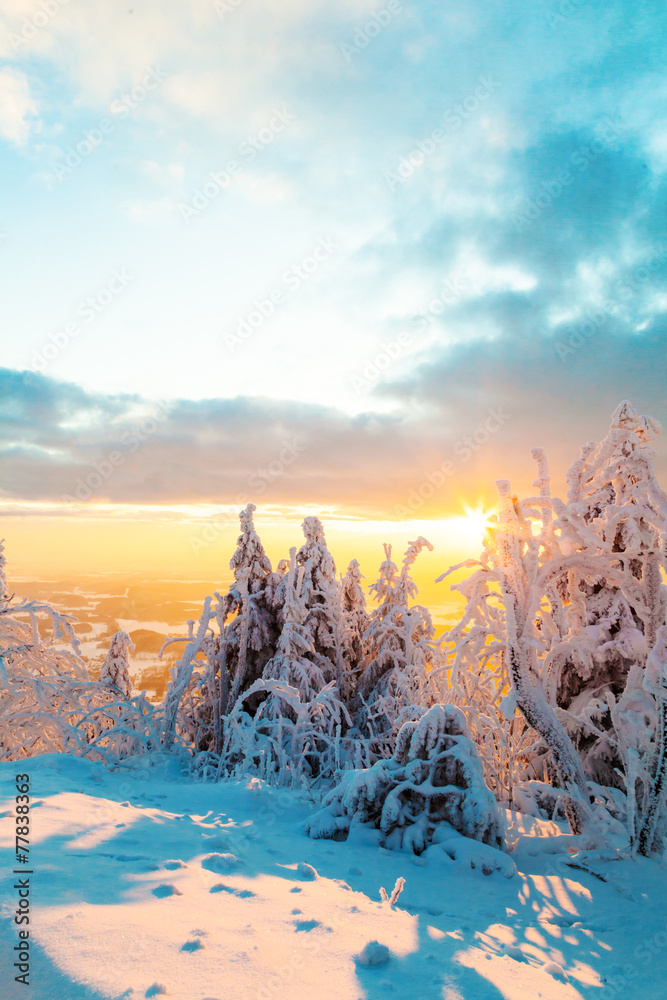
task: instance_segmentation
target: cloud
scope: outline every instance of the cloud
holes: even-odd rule
[[[610,337],[593,408],[584,358],[562,365],[549,353],[554,344],[498,341],[479,352],[460,345],[391,390],[403,406],[390,414],[365,413],[354,417],[328,407],[256,398],[154,401],[134,395],[105,395],[86,392],[78,386],[29,373],[0,369],[0,488],[4,501],[57,503],[69,500],[148,504],[312,504],[337,506],[378,517],[446,516],[461,513],[462,502],[493,501],[495,478],[516,475],[527,490],[534,474],[528,449],[543,444],[552,455],[556,482],[576,456],[583,437],[602,436],[626,386],[637,389],[636,403],[661,419],[662,396],[641,389],[641,373],[650,366],[664,385],[664,330],[646,333],[634,343],[627,338]]]
[[[603,434],[613,407],[625,396],[663,420],[664,268],[651,269],[662,245],[667,197],[664,55],[667,17],[653,5],[634,7],[624,0],[569,5],[567,17],[549,0],[538,0],[526,10],[509,3],[404,4],[382,31],[362,34],[378,0],[329,4],[321,0],[241,0],[220,18],[210,0],[118,6],[94,0],[67,6],[14,58],[51,93],[43,118],[63,147],[75,146],[117,99],[155,65],[170,75],[63,184],[61,198],[31,199],[39,178],[21,169],[22,214],[12,219],[14,234],[41,233],[8,261],[8,363],[20,369],[112,259],[136,268],[137,281],[129,295],[49,369],[89,387],[79,418],[53,413],[46,431],[31,409],[13,447],[10,490],[18,495],[61,494],[117,439],[93,415],[117,405],[119,426],[130,419],[127,400],[145,394],[148,369],[156,392],[210,400],[178,403],[138,457],[131,455],[95,496],[229,497],[280,450],[275,420],[293,434],[317,430],[317,445],[265,486],[264,495],[335,496],[361,502],[392,503],[487,420],[490,406],[511,409],[512,419],[468,461],[443,493],[447,505],[459,489],[479,490],[497,474],[524,475],[524,453],[544,442],[560,470],[575,456],[581,438]],[[249,160],[232,186],[185,227],[178,209],[238,152],[243,139],[265,129],[275,106],[296,114],[287,131]],[[226,340],[273,290],[284,291],[282,275],[331,233],[341,249],[232,353]],[[413,339],[361,397],[352,387],[366,365],[407,332]],[[16,27],[33,9],[26,0],[13,0],[5,19]],[[222,432],[242,409],[249,421],[228,439]],[[68,393],[51,382],[49,392],[61,407]],[[259,393],[283,397],[282,403],[249,399]],[[44,294],[33,295],[34,273],[41,274]],[[127,398],[102,392],[123,386]],[[358,426],[349,414],[367,408]]]
[[[32,130],[36,130],[39,126],[38,116],[39,110],[37,103],[31,94],[29,81],[23,72],[10,68],[5,68],[0,71],[0,135],[10,142],[20,147],[26,144]]]
[[[77,386],[45,377],[6,370],[0,371],[0,391],[3,400],[0,421],[1,486],[5,499],[56,501],[66,496],[121,502],[183,502],[234,503],[241,497],[272,500],[355,501],[379,505],[388,490],[399,493],[405,464],[414,467],[419,451],[408,432],[408,420],[370,414],[355,418],[324,407],[248,398],[191,401],[182,399],[163,405],[131,395],[114,396],[86,393]]]

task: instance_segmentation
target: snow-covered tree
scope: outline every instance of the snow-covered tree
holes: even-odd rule
[[[28,601],[13,605],[6,585],[4,554],[1,566],[5,597],[0,606],[0,758],[14,760],[41,753],[65,752],[108,760],[143,751],[158,741],[154,720],[154,711],[142,695],[132,700],[109,684],[91,681],[80,653],[80,645],[73,627],[75,619],[42,602]]]
[[[272,605],[276,584],[271,564],[255,528],[253,517],[256,507],[250,502],[240,514],[241,531],[237,543],[237,548],[229,563],[234,575],[234,582],[225,596],[218,600],[216,614],[220,636],[224,635],[226,668],[230,681],[229,702],[232,706],[240,694],[262,675],[263,669],[275,649],[278,634],[276,616]],[[228,626],[227,617],[236,614]]]
[[[429,611],[421,605],[410,605],[410,600],[416,596],[417,588],[410,575],[410,570],[418,554],[425,547],[432,550],[432,544],[421,536],[406,549],[400,574],[391,557],[391,546],[385,544],[385,559],[381,565],[379,579],[369,589],[381,603],[368,616],[363,638],[366,661],[358,686],[357,720],[361,733],[371,738],[373,754],[384,756],[391,752],[398,729],[407,718],[414,718],[414,707],[429,707],[441,698],[441,689],[432,670],[436,653],[433,642],[434,629]]]
[[[350,702],[355,692],[359,678],[364,668],[364,635],[368,620],[366,601],[361,582],[363,578],[358,561],[354,559],[350,562],[345,576],[341,582],[341,605],[340,628],[341,632],[340,645],[343,664],[343,678],[342,693],[345,701]]]
[[[307,610],[306,624],[311,633],[315,652],[327,682],[334,680],[340,690],[342,679],[342,664],[340,644],[340,594],[337,580],[335,563],[327,545],[322,523],[317,517],[309,516],[304,519],[302,526],[306,541],[296,555],[297,565],[303,568],[302,596]]]
[[[276,680],[297,690],[302,701],[312,700],[327,684],[314,647],[313,634],[308,623],[308,610],[304,588],[304,565],[297,572],[296,548],[291,551],[291,567],[286,579],[287,583],[283,608],[284,621],[276,653],[266,665],[263,676],[265,680]],[[280,713],[279,703],[269,698],[268,715],[275,717]]]
[[[346,771],[337,786],[325,796],[321,810],[307,823],[307,832],[314,838],[346,839],[352,823],[371,823],[383,832],[382,843],[389,848],[406,848],[419,855],[433,841],[437,831],[452,827],[462,835],[495,847],[503,846],[503,830],[501,818],[495,798],[484,783],[483,771],[463,714],[457,707],[449,705],[434,705],[417,720],[406,722],[400,730],[393,755],[388,759],[379,760],[369,768]]]
[[[171,679],[168,685],[164,706],[164,716],[163,745],[167,750],[172,747],[177,736],[184,733],[188,739],[197,743],[198,739],[199,722],[202,717],[206,719],[209,710],[199,706],[199,700],[193,699],[193,692],[200,680],[198,672],[210,654],[214,636],[210,623],[217,615],[211,607],[212,599],[208,595],[204,602],[202,613],[195,627],[194,619],[188,622],[188,638],[171,638],[165,641],[160,651],[160,658],[167,647],[177,642],[186,642],[183,654],[170,671]],[[184,713],[181,706],[188,695]],[[213,704],[209,709],[213,713]]]
[[[495,689],[494,702],[509,718],[516,704],[530,726],[540,734],[548,755],[548,773],[563,791],[573,830],[596,829],[589,796],[602,784],[617,784],[620,774],[628,796],[628,807],[642,792],[642,761],[655,743],[656,704],[642,683],[649,643],[654,641],[665,612],[665,591],[658,577],[664,553],[665,498],[655,481],[648,442],[659,429],[654,421],[636,417],[629,404],[622,404],[614,415],[609,435],[598,445],[588,444],[569,473],[570,492],[567,504],[551,496],[546,458],[539,448],[532,452],[538,463],[539,495],[520,502],[505,481],[499,483],[500,512],[489,528],[482,560],[464,564],[478,569],[458,588],[468,600],[464,618],[448,637],[453,644],[451,677],[454,687],[462,670],[473,676],[482,662],[488,670],[483,683]]]
[[[4,538],[0,542],[0,610],[5,607],[10,599],[9,589],[5,569],[7,561],[4,551]]]
[[[268,780],[293,782],[299,778],[320,777],[335,766],[335,742],[345,722],[350,722],[334,681],[327,682],[321,667],[322,658],[315,649],[313,631],[309,624],[309,612],[304,584],[305,572],[303,564],[297,569],[296,548],[291,550],[291,562],[283,590],[283,611],[284,621],[276,653],[266,665],[261,679],[256,681],[238,699],[225,725],[225,759],[227,768],[235,773],[257,773]],[[251,715],[244,706],[252,699],[259,699],[257,708]]]
[[[583,757],[587,773],[602,785],[619,784],[619,767],[623,767],[623,751],[614,743],[615,715],[620,718],[630,701],[635,705],[641,697],[650,716],[650,698],[641,686],[647,658],[656,641],[657,631],[666,620],[667,590],[661,581],[661,566],[667,566],[664,541],[667,528],[667,498],[658,485],[653,468],[650,443],[661,429],[655,420],[637,415],[626,401],[615,410],[609,434],[598,444],[588,444],[568,473],[569,492],[565,519],[584,524],[591,535],[587,545],[596,545],[613,556],[616,571],[588,583],[571,575],[556,584],[573,598],[560,629],[561,641],[554,649],[548,663],[549,698],[568,713],[567,726]]]
[[[274,653],[279,634],[275,603],[276,590],[283,572],[274,573],[254,525],[255,505],[250,503],[239,514],[241,531],[230,564],[234,578],[226,594],[207,597],[199,622],[188,622],[189,636],[166,640],[159,655],[174,642],[186,642],[184,654],[171,670],[172,677],[165,704],[165,744],[170,747],[177,735],[192,743],[198,751],[221,754],[224,740],[224,718],[243,694],[261,677],[265,665]]]
[[[109,650],[101,667],[100,674],[100,682],[115,687],[124,697],[129,698],[132,692],[132,684],[129,673],[129,653],[135,648],[129,636],[125,631],[119,631],[114,634],[111,639]]]
[[[655,642],[648,660],[643,682],[645,690],[655,698],[658,708],[658,716],[652,753],[648,761],[641,824],[637,832],[637,844],[639,852],[644,855],[649,855],[656,848],[661,828],[664,836],[667,821],[666,810],[667,788],[667,626],[662,626],[657,633]]]
[[[516,704],[528,723],[543,739],[558,780],[567,797],[566,809],[574,833],[586,830],[593,835],[595,827],[582,761],[565,727],[548,698],[544,678],[546,656],[550,652],[554,619],[564,613],[564,599],[558,599],[552,585],[572,567],[585,579],[592,580],[611,567],[597,545],[591,553],[580,543],[577,551],[570,554],[561,551],[552,516],[554,505],[550,497],[531,498],[522,502],[512,495],[509,483],[500,480],[498,484],[501,511],[487,534],[487,544],[476,571],[464,585],[469,594],[465,617],[467,625],[461,632],[454,650],[455,662],[476,657],[482,645],[500,643],[501,669],[507,678],[510,702]],[[474,566],[476,561],[470,559],[466,565]],[[550,604],[545,607],[545,597],[550,598]]]

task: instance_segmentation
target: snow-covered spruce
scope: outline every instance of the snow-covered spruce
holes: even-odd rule
[[[278,635],[277,609],[275,605],[276,590],[282,579],[282,574],[275,574],[254,525],[255,504],[250,503],[239,513],[241,532],[238,538],[236,550],[230,561],[235,580],[224,597],[217,596],[216,616],[220,635],[224,638],[225,671],[229,681],[229,692],[224,699],[232,708],[239,695],[261,677],[264,667],[275,651]],[[231,614],[236,617],[227,625],[227,620]]]
[[[655,724],[640,726],[640,701],[645,719],[655,718],[657,707],[641,683],[644,669],[658,631],[666,621],[667,590],[661,582],[661,567],[666,567],[664,540],[667,529],[667,498],[656,482],[651,445],[661,426],[651,418],[638,416],[626,401],[615,410],[609,432],[598,445],[588,444],[568,473],[569,495],[563,520],[567,526],[563,534],[587,534],[586,543],[590,551],[596,546],[613,559],[615,569],[589,582],[573,574],[556,582],[560,590],[574,598],[567,614],[569,631],[549,659],[547,681],[551,700],[568,713],[567,726],[584,760],[585,771],[597,782],[607,785],[619,784],[619,775],[624,773],[627,784],[628,752],[644,756],[655,731]]]
[[[118,631],[112,636],[108,653],[101,667],[100,674],[100,682],[111,686],[121,693],[125,698],[130,698],[132,691],[132,684],[129,673],[129,653],[135,648],[129,636],[125,631]]]
[[[249,503],[239,514],[241,532],[237,540],[237,546],[229,564],[235,577],[226,594],[207,598],[198,623],[190,622],[188,637],[166,640],[160,654],[175,641],[187,643],[183,656],[171,670],[172,678],[165,703],[165,744],[168,748],[176,737],[190,743],[197,753],[221,754],[225,738],[223,721],[238,701],[262,675],[265,666],[275,652],[279,635],[276,593],[283,579],[282,566],[274,573],[254,524],[255,504]],[[243,711],[258,707],[244,699]]]
[[[337,765],[336,748],[342,726],[351,723],[333,680],[326,681],[322,664],[327,661],[316,651],[313,631],[309,625],[304,565],[297,568],[297,553],[292,548],[290,569],[283,586],[283,609],[284,621],[276,653],[265,666],[262,677],[240,696],[224,725],[225,736],[220,768],[236,776],[254,774],[278,784],[298,784],[304,779],[322,778],[331,774]],[[251,712],[245,707],[250,700],[257,707]]]
[[[356,698],[353,702],[357,727],[366,742],[366,748],[373,758],[389,756],[393,749],[398,731],[403,723],[420,715],[422,710],[443,699],[443,686],[438,683],[433,668],[436,658],[436,650],[433,643],[434,629],[428,609],[419,605],[409,605],[417,593],[417,587],[410,575],[411,566],[423,548],[433,549],[431,543],[421,536],[409,544],[400,574],[391,557],[391,545],[385,544],[385,559],[381,565],[379,580],[369,588],[380,604],[368,615],[363,635],[365,666],[359,680]]]
[[[485,784],[481,765],[462,712],[453,705],[434,705],[419,720],[405,723],[399,733],[394,753],[391,758],[378,761],[369,769],[358,769],[344,773],[338,786],[325,796],[322,808],[307,824],[307,831],[312,838],[346,839],[351,823],[371,823],[381,830],[384,847],[410,849],[418,855],[433,841],[434,833],[447,823],[462,835],[496,847],[502,847],[503,831],[500,814],[495,798]]]
[[[341,688],[343,670],[340,643],[340,587],[337,581],[335,563],[327,546],[322,523],[317,517],[311,516],[304,518],[302,528],[306,541],[296,554],[297,565],[303,568],[302,595],[307,612],[306,625],[310,631],[316,656],[323,670],[326,681],[335,681],[337,688]]]
[[[340,646],[343,664],[342,694],[345,701],[350,702],[356,690],[359,678],[364,668],[364,635],[368,621],[368,614],[366,608],[366,601],[361,582],[363,578],[358,561],[354,558],[350,563],[341,584]]]

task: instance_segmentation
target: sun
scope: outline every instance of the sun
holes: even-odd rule
[[[452,523],[461,542],[465,542],[473,548],[482,544],[485,535],[492,522],[493,511],[487,511],[479,504],[473,508],[468,504],[464,504],[464,515],[452,519]]]

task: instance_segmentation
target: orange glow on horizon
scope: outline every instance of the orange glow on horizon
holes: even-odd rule
[[[74,581],[79,574],[119,575],[118,587],[124,586],[124,579],[136,575],[205,582],[212,590],[225,588],[232,577],[228,566],[239,534],[238,507],[97,504],[93,505],[11,504],[0,504],[8,565],[8,578],[36,580],[63,579]],[[459,575],[450,577],[446,584],[435,584],[435,579],[455,563],[480,554],[487,514],[478,508],[436,519],[392,520],[367,516],[355,510],[331,507],[324,510],[313,505],[282,507],[265,505],[255,512],[255,525],[273,565],[303,543],[301,523],[306,514],[319,515],[339,573],[344,573],[351,558],[359,561],[367,586],[375,580],[383,555],[383,542],[392,544],[392,557],[399,567],[408,544],[422,534],[434,545],[434,552],[422,551],[413,568],[413,576],[420,590],[418,601],[430,608],[436,621],[461,602],[448,588]]]

